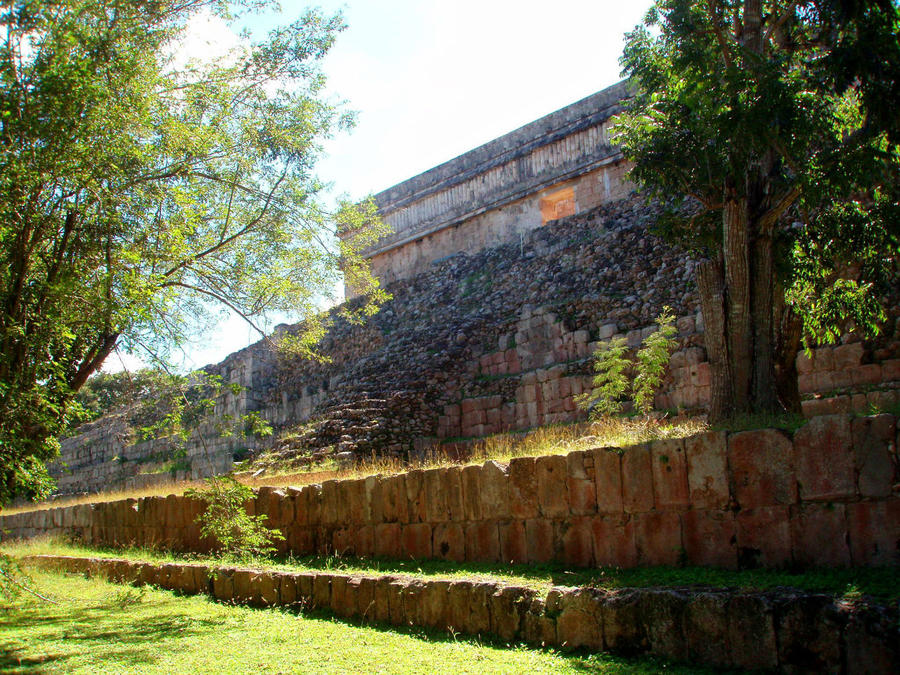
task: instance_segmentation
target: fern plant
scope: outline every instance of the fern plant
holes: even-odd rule
[[[593,367],[596,374],[592,377],[592,390],[574,398],[579,407],[589,410],[592,419],[604,416],[618,414],[622,409],[622,399],[628,388],[629,374],[632,364],[626,357],[627,345],[624,337],[620,337],[601,344],[595,352]]]
[[[660,387],[670,356],[676,345],[675,335],[674,316],[667,305],[656,319],[657,330],[646,337],[636,355],[636,375],[632,384],[632,398],[636,407],[642,414],[647,415],[651,412],[655,393]]]

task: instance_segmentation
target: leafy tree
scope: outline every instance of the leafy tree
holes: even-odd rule
[[[358,252],[379,234],[371,202],[330,214],[319,196],[322,186],[312,170],[323,138],[353,121],[322,97],[324,79],[318,64],[343,26],[341,18],[310,11],[255,43],[249,39],[213,63],[185,61],[177,46],[191,19],[208,10],[225,17],[266,5],[258,0],[20,0],[0,7],[0,267],[0,504],[16,492],[45,492],[49,484],[43,464],[57,453],[56,435],[66,426],[73,396],[116,346],[161,356],[229,308],[256,326],[268,311],[306,317],[310,337],[322,333],[317,308],[334,293],[343,267],[348,283],[369,293],[372,301],[357,308],[357,315],[370,314],[382,295]],[[344,244],[333,237],[336,221],[362,234]],[[294,340],[293,346],[308,354],[312,340]]]
[[[898,245],[898,160],[900,81],[900,20],[896,2],[841,0],[658,0],[641,25],[628,35],[622,63],[637,92],[629,111],[620,118],[614,131],[626,157],[634,163],[633,178],[650,194],[668,200],[671,208],[661,224],[663,234],[694,249],[701,257],[697,278],[712,376],[711,418],[718,421],[738,414],[799,409],[794,359],[801,343],[836,339],[848,323],[875,333],[884,315],[878,300],[880,282],[895,280]]]

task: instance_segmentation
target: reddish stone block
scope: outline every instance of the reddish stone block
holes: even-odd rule
[[[650,448],[649,443],[625,449],[622,458],[623,504],[625,513],[640,513],[652,510],[654,505],[653,481]]]
[[[653,480],[653,491],[656,509],[661,510],[685,510],[690,504],[686,458],[683,441],[679,440],[659,440],[650,443],[650,451]]]
[[[561,456],[544,456],[536,458],[535,472],[537,477],[539,505],[542,515],[547,518],[557,518],[567,516],[569,510],[567,497],[566,484],[567,467],[565,457]]]
[[[454,466],[444,470],[445,489],[449,520],[456,522],[461,522],[465,520],[465,506],[462,485],[462,467]]]
[[[769,429],[735,433],[728,436],[728,457],[734,496],[741,508],[752,508],[784,504],[791,504],[797,502],[797,488],[793,470],[793,444],[785,435],[776,430]]]
[[[666,589],[645,589],[641,594],[641,611],[650,648],[650,652],[672,660],[683,661],[687,659],[687,646],[684,630],[684,617],[688,596],[681,591]]]
[[[374,620],[375,610],[375,590],[376,580],[370,577],[361,577],[353,580],[356,586],[357,603],[358,613],[362,620],[369,622]]]
[[[345,510],[347,519],[346,522],[350,524],[359,525],[369,522],[369,507],[365,492],[365,479],[343,480],[344,493],[348,501]]]
[[[406,523],[410,522],[409,517],[406,493],[405,478],[404,474],[385,477],[382,482],[382,510],[383,518],[386,523]]]
[[[500,562],[499,528],[497,521],[481,521],[474,523],[470,523],[465,527],[466,549],[466,561]]]
[[[846,510],[844,504],[808,504],[791,508],[791,531],[793,558],[795,563],[813,566],[848,566],[850,562],[850,552],[848,544]]]
[[[492,634],[507,642],[511,642],[519,638],[524,622],[524,616],[535,593],[531,589],[512,587],[501,587],[494,591],[490,598],[490,617]]]
[[[335,555],[341,556],[356,555],[355,544],[355,530],[347,528],[337,528],[332,531],[332,550]]]
[[[423,588],[422,601],[422,616],[424,625],[433,629],[446,630],[451,622],[451,616],[449,604],[449,595],[450,581],[435,580],[430,582]]]
[[[593,545],[593,518],[584,516],[580,517],[574,517],[559,524],[561,532],[559,538],[562,542],[563,561],[568,565],[579,567],[590,567],[594,564]]]
[[[401,537],[402,554],[406,557],[417,559],[426,559],[432,557],[432,528],[430,524],[426,523],[416,523],[403,526]]]
[[[465,520],[472,521],[478,521],[482,519],[481,508],[481,501],[479,493],[480,489],[480,481],[481,467],[474,465],[469,465],[462,468],[461,475],[462,492],[465,509]]]
[[[900,502],[892,500],[887,502],[861,502],[847,505],[848,530],[850,542],[851,558],[854,565],[900,565]]]
[[[635,543],[633,523],[629,517],[625,517],[619,516],[597,516],[592,519],[592,536],[595,561],[598,566],[608,566],[626,568],[634,567],[637,563],[637,552]]]
[[[532,519],[525,522],[528,561],[534,563],[547,562],[554,559],[556,550],[554,533],[554,529],[551,521],[543,519]]]
[[[278,589],[279,585],[271,572],[258,572],[251,575],[251,603],[256,606],[267,607],[278,605],[280,601]]]
[[[593,458],[590,451],[579,451],[566,454],[567,472],[566,484],[569,503],[569,511],[574,515],[584,515],[596,513],[597,509],[593,464]]]
[[[692,510],[681,514],[683,543],[688,563],[694,565],[734,568],[737,566],[737,543],[734,516],[731,511],[711,510]]]
[[[545,647],[557,644],[557,631],[555,618],[546,613],[546,606],[543,598],[534,597],[525,615],[522,630],[522,639],[528,643]]]
[[[812,419],[794,434],[794,446],[796,475],[799,486],[801,500],[825,500],[849,498],[855,496],[852,438],[849,415],[832,415]]]
[[[506,467],[495,461],[487,461],[482,465],[479,480],[480,486],[479,495],[481,503],[480,511],[482,519],[504,519],[509,517],[508,477]]]
[[[500,551],[501,561],[505,563],[516,564],[523,564],[528,562],[528,550],[525,526],[524,522],[520,520],[509,522],[501,522],[499,525]]]
[[[364,525],[356,530],[355,534],[354,549],[355,555],[363,557],[370,557],[374,555],[374,526],[370,525]]]
[[[404,595],[407,583],[393,578],[388,585],[389,615],[389,619],[391,624],[398,626],[407,624],[404,599]]]
[[[454,581],[450,583],[448,590],[448,603],[449,625],[449,629],[457,632],[465,632],[468,624],[469,616],[470,597],[472,588],[472,582],[466,581]]]
[[[728,480],[726,455],[727,437],[726,432],[710,432],[684,439],[690,497],[693,508],[704,509],[725,508],[729,502]]]
[[[538,498],[538,489],[535,457],[516,457],[511,460],[508,467],[509,479],[509,506],[510,516],[514,518],[524,520],[537,517],[539,513]]]
[[[382,476],[377,475],[375,476],[369,476],[364,479],[364,498],[367,505],[368,523],[373,524],[378,524],[384,522],[383,512],[384,502],[382,492]]]
[[[424,481],[424,472],[418,469],[406,472],[404,476],[409,522],[412,523],[418,523],[427,522],[427,505]]]
[[[591,451],[593,456],[597,511],[601,514],[619,514],[623,513],[622,456],[618,449],[608,448],[598,448]]]
[[[738,560],[740,568],[768,567],[779,567],[791,563],[791,535],[789,506],[775,506],[740,510],[736,515],[737,542],[738,548]]]
[[[638,564],[645,565],[675,565],[680,563],[683,556],[681,529],[681,522],[678,514],[654,512],[634,515],[634,533]]]
[[[468,613],[464,625],[465,632],[475,635],[487,635],[491,629],[491,620],[490,616],[491,604],[491,598],[496,588],[495,584],[485,582],[472,584],[468,594]]]
[[[321,523],[326,526],[331,526],[337,524],[341,507],[341,489],[337,480],[329,480],[322,483],[320,519]]]
[[[391,584],[395,580],[390,577],[382,577],[375,580],[374,587],[374,619],[379,622],[386,623],[391,621],[390,608]]]
[[[374,541],[374,549],[376,557],[397,558],[401,556],[401,525],[398,523],[384,523],[375,526]]]
[[[460,562],[465,561],[465,538],[463,525],[456,523],[441,523],[434,526],[433,540],[434,556],[438,558]]]
[[[299,603],[298,592],[297,579],[295,575],[287,573],[276,573],[276,577],[278,581],[279,589],[279,593],[281,604],[287,607],[293,607]]]
[[[423,477],[424,481],[426,522],[435,523],[445,522],[449,520],[449,510],[447,499],[445,469],[436,468],[423,471]]]
[[[891,453],[891,447],[895,441],[897,428],[896,419],[893,415],[885,414],[862,418],[856,418],[852,420],[853,455],[859,493],[863,497],[883,498],[890,496],[895,479],[895,468]]]

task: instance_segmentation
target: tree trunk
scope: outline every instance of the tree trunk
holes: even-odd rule
[[[780,328],[777,335],[775,368],[776,382],[776,388],[780,405],[788,412],[801,415],[802,411],[796,363],[796,358],[800,348],[802,332],[802,323],[800,318],[795,314],[791,308],[781,306],[776,314]],[[778,303],[783,306],[783,292]]]
[[[725,292],[722,266],[718,261],[704,260],[696,267],[696,277],[704,324],[704,333],[708,359],[711,371],[711,383],[709,417],[710,423],[718,423],[732,416],[732,373],[729,359],[726,335],[725,302]]]
[[[751,386],[753,371],[753,334],[751,317],[750,268],[750,230],[746,198],[739,198],[733,188],[727,188],[723,211],[723,236],[726,334],[729,360],[731,365],[733,408],[733,414],[745,414],[751,412]]]

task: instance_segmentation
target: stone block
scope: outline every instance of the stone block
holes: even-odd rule
[[[556,551],[553,523],[545,518],[525,520],[525,527],[528,562],[533,563],[541,563],[548,562],[554,559]]]
[[[793,455],[794,447],[790,440],[778,430],[768,429],[735,433],[728,435],[728,457],[733,495],[741,508],[752,508],[795,503],[797,499],[797,486],[794,476]]]
[[[504,519],[509,517],[508,476],[506,467],[495,461],[487,461],[482,465],[479,478],[480,489],[479,496],[481,503],[480,510],[482,519]]]
[[[773,506],[754,509],[743,509],[735,515],[739,566],[743,568],[766,567],[780,567],[789,564],[792,559],[790,517],[789,506]]]
[[[491,632],[502,640],[509,642],[517,640],[523,631],[525,614],[530,606],[534,593],[530,588],[508,587],[501,587],[494,591],[490,598],[490,610]]]
[[[637,565],[637,552],[635,544],[634,529],[631,517],[616,516],[597,516],[592,519],[592,535],[595,563],[598,566],[629,568]]]
[[[462,483],[462,469],[458,466],[452,466],[444,470],[444,476],[448,515],[449,520],[456,522],[463,522],[466,518],[466,514]]]
[[[884,414],[863,418],[853,418],[851,427],[854,464],[857,475],[857,485],[860,496],[866,498],[883,498],[890,496],[894,484],[896,467],[891,455],[891,448],[895,442],[897,428],[896,419],[893,415]]]
[[[445,522],[449,520],[449,511],[446,487],[446,469],[436,468],[425,470],[423,474],[425,497],[425,521],[431,523]]]
[[[852,436],[851,432],[850,417],[846,415],[831,415],[814,418],[798,430],[794,436],[794,447],[796,472],[800,500],[820,500],[843,499],[855,496]]]
[[[528,562],[528,550],[525,525],[524,521],[520,520],[499,523],[500,553],[502,563],[517,564],[524,564]]]
[[[391,583],[395,581],[392,577],[382,577],[375,580],[374,585],[374,619],[379,622],[386,623],[391,622],[390,607]]]
[[[355,578],[357,598],[358,612],[362,620],[370,622],[375,620],[375,594],[376,580],[370,577]]]
[[[312,606],[314,609],[325,610],[331,608],[331,584],[333,575],[320,573],[315,575],[312,582]]]
[[[793,559],[795,563],[803,565],[832,567],[839,566],[848,566],[850,562],[850,551],[848,543],[846,511],[844,504],[805,504],[791,508],[791,530]]]
[[[684,630],[687,647],[687,660],[693,663],[712,664],[726,667],[730,665],[730,652],[728,644],[728,618],[727,605],[729,597],[726,593],[710,592],[702,592],[691,595],[685,607],[684,616]]]
[[[572,518],[559,524],[561,534],[557,537],[562,543],[562,559],[565,564],[577,567],[590,567],[594,564],[593,545],[593,518],[588,516],[572,517]]]
[[[329,480],[323,482],[321,486],[321,499],[320,522],[326,526],[332,526],[338,524],[341,507],[341,489],[337,480]]]
[[[270,607],[280,604],[278,579],[277,581],[271,572],[259,572],[251,575],[251,603],[257,606]]]
[[[652,510],[654,505],[652,469],[649,443],[625,448],[622,458],[623,507],[626,513],[642,513]]]
[[[278,590],[281,604],[290,608],[296,606],[301,603],[302,598],[298,597],[298,592],[297,577],[289,573],[275,573],[274,575],[278,583]]]
[[[567,516],[569,510],[566,487],[567,466],[565,457],[557,455],[555,456],[544,456],[536,458],[535,469],[538,485],[538,500],[540,511],[545,518],[559,518]]]
[[[733,595],[728,604],[728,640],[731,656],[730,660],[733,666],[749,669],[774,669],[778,665],[772,606],[763,595]]]
[[[451,581],[432,580],[424,587],[422,595],[422,616],[424,625],[437,630],[445,630],[451,625],[451,614],[449,606],[449,590]]]
[[[219,568],[212,573],[212,581],[213,595],[218,601],[230,603],[234,601],[233,571],[223,568]],[[141,571],[141,578],[144,583],[152,584],[156,582],[152,578],[153,566],[145,565]]]
[[[897,608],[895,607],[890,610],[848,611],[846,625],[843,632],[843,642],[845,646],[846,672],[851,675],[859,674],[894,673],[900,671],[900,633]]]
[[[892,500],[883,502],[860,502],[846,505],[850,544],[851,558],[853,565],[900,565],[900,501]]]
[[[427,521],[427,514],[426,497],[424,483],[424,471],[418,469],[409,471],[404,474],[404,481],[406,492],[408,515],[410,523],[422,523]]]
[[[481,508],[481,501],[479,493],[480,489],[480,481],[481,467],[474,465],[469,465],[462,468],[461,475],[462,492],[465,509],[465,519],[469,521],[478,521],[482,519]]]
[[[467,524],[465,528],[466,548],[466,561],[500,562],[500,552],[499,529],[497,521],[481,521]]]
[[[509,483],[509,511],[512,518],[524,520],[539,516],[538,488],[535,457],[518,457],[511,459],[508,467]]]
[[[392,625],[399,626],[408,624],[405,610],[404,593],[406,588],[407,582],[395,579],[392,579],[388,585],[389,619]]]
[[[465,621],[465,632],[474,635],[489,635],[491,628],[491,599],[496,588],[495,584],[484,582],[472,584],[468,596],[469,601],[468,608],[468,615]]]
[[[596,651],[603,650],[603,616],[600,590],[589,588],[580,588],[563,592],[560,601],[561,610],[556,620],[558,641],[560,647],[568,649],[584,648]]]
[[[681,514],[683,543],[687,562],[692,565],[698,565],[729,568],[735,568],[737,564],[737,541],[734,515],[731,511],[715,510],[692,510]]]
[[[647,650],[649,644],[641,614],[641,591],[631,589],[608,591],[602,598],[602,623],[605,649],[621,655],[633,655],[643,653]]]
[[[594,477],[596,488],[596,502],[598,514],[621,514],[623,509],[622,468],[622,456],[619,450],[612,448],[597,448],[591,451],[593,457],[594,471]]]
[[[448,588],[448,602],[449,628],[454,631],[459,632],[467,632],[469,620],[469,613],[470,599],[472,588],[472,582],[468,581],[452,581]]]
[[[555,618],[548,615],[545,610],[545,604],[542,598],[534,597],[524,617],[522,632],[522,639],[528,643],[545,647],[557,644],[557,631]]]
[[[700,434],[684,440],[691,505],[697,509],[724,509],[729,503],[729,496],[726,454],[727,440],[726,433],[721,431]]]
[[[677,513],[652,512],[634,515],[634,534],[638,565],[676,565],[682,562],[684,552],[681,533],[681,521]]]
[[[382,482],[382,496],[383,502],[382,511],[384,521],[388,523],[406,523],[410,522],[409,518],[404,474],[385,477]]]
[[[656,510],[685,510],[690,504],[687,465],[683,440],[658,440],[650,443],[650,452],[653,481],[653,492]]]
[[[384,508],[382,492],[382,475],[369,476],[364,479],[364,494],[367,504],[368,522],[374,525],[384,522]]]
[[[432,557],[432,526],[427,523],[412,523],[414,524],[404,525],[401,534],[401,547],[403,556],[415,559],[427,559]]]
[[[594,479],[593,457],[591,451],[576,451],[566,454],[567,473],[566,485],[569,502],[569,512],[575,515],[584,515],[593,514],[597,512],[596,487]]]
[[[361,557],[370,557],[374,555],[374,537],[375,527],[371,525],[364,525],[355,530],[354,541],[354,554]]]
[[[778,598],[775,614],[775,629],[777,638],[779,667],[782,672],[831,672],[841,664],[841,646],[839,638],[843,628],[840,614],[832,599],[824,595],[800,595]]]
[[[374,545],[375,556],[386,558],[397,558],[401,557],[401,525],[398,523],[384,523],[375,526]]]
[[[461,562],[465,560],[465,543],[464,526],[459,523],[440,523],[434,526],[433,535],[433,556],[436,558]]]
[[[646,589],[641,594],[641,611],[651,652],[669,659],[680,661],[686,660],[688,651],[684,625],[684,615],[688,600],[688,596],[680,591],[665,589]]]

